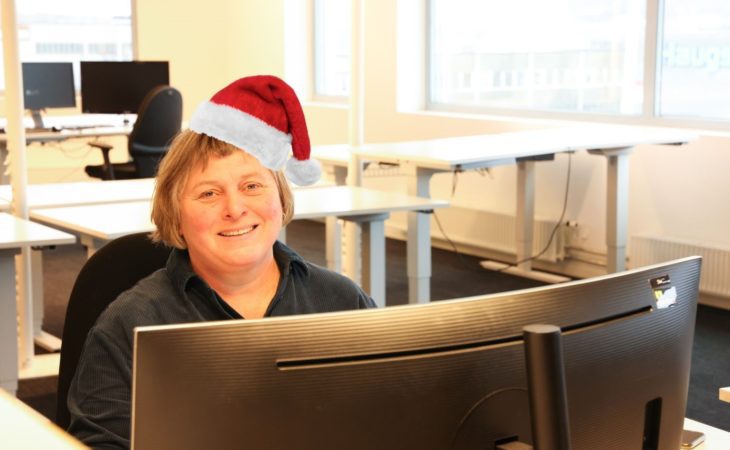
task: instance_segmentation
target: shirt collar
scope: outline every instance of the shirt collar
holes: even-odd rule
[[[174,248],[171,253],[166,265],[167,272],[175,287],[182,293],[187,289],[188,285],[193,279],[204,282],[193,270],[191,265],[188,251]],[[291,273],[301,270],[303,275],[308,275],[309,271],[306,261],[292,249],[277,240],[273,247],[274,257],[281,273],[281,278],[286,278]]]

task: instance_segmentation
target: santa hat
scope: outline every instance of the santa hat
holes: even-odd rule
[[[279,170],[285,167],[285,174],[290,181],[298,185],[309,185],[317,181],[321,173],[319,162],[310,158],[310,143],[302,107],[293,89],[282,80],[274,76],[262,75],[241,78],[217,92],[210,100],[202,103],[193,114],[189,127],[193,131],[213,137],[238,147],[257,158],[266,167],[273,170]],[[294,156],[287,160],[291,152]]]

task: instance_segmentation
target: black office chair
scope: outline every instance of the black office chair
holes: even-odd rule
[[[118,295],[135,285],[138,281],[160,268],[164,267],[172,248],[151,241],[148,233],[137,233],[115,239],[94,253],[84,265],[78,275],[71,292],[66,312],[62,339],[57,396],[56,423],[65,430],[71,421],[66,401],[69,389],[82,351],[86,336],[98,317],[104,310]]]
[[[89,176],[105,180],[155,177],[160,159],[166,154],[170,141],[181,130],[182,116],[182,96],[178,90],[170,86],[158,86],[148,93],[143,100],[138,110],[137,119],[128,138],[128,150],[131,160],[125,163],[110,163],[109,153],[113,146],[101,141],[95,141],[88,144],[93,147],[98,148],[102,151],[103,165],[90,165],[85,167],[85,171]]]

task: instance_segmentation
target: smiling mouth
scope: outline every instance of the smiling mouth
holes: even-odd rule
[[[256,229],[258,225],[255,225],[244,229],[229,231],[220,232],[219,235],[226,237],[232,237],[244,235],[249,233],[255,229]]]

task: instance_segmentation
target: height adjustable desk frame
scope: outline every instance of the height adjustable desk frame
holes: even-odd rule
[[[533,228],[534,224],[534,178],[535,162],[546,156],[582,150],[607,157],[606,218],[607,272],[624,271],[625,265],[628,220],[629,166],[628,157],[636,145],[675,145],[687,143],[697,138],[695,134],[673,129],[626,126],[578,126],[430,140],[365,145],[357,148],[346,146],[327,146],[313,149],[313,153],[324,165],[340,167],[328,170],[341,174],[349,158],[356,158],[353,167],[361,168],[369,161],[385,162],[401,165],[410,175],[408,182],[408,195],[430,198],[429,183],[434,173],[484,168],[517,163],[516,260],[519,264],[503,271],[517,275],[551,281],[560,281],[549,275],[532,269]],[[430,302],[430,247],[422,250],[423,260],[408,259],[409,303]],[[430,218],[424,214],[408,212],[408,243],[416,242],[417,236],[430,236]],[[501,269],[506,264],[497,264]],[[493,264],[486,262],[488,268]]]

